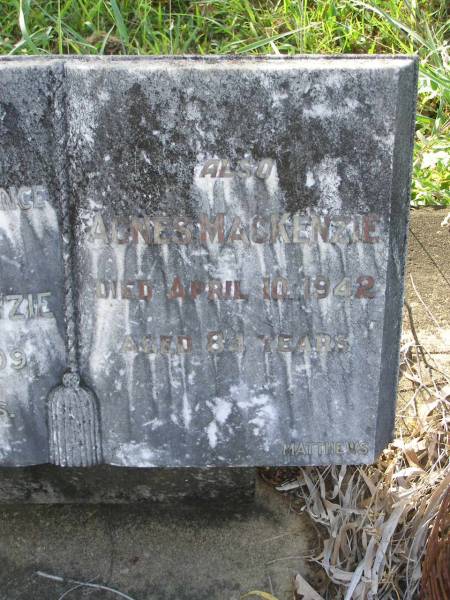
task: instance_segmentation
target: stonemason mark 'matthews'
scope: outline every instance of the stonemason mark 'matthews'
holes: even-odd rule
[[[354,463],[370,463],[390,440],[394,419],[417,69],[414,57],[357,57],[331,58],[147,58],[1,59],[0,70],[0,463],[4,465],[104,463],[127,466],[234,466]],[[61,391],[54,391],[69,366]]]

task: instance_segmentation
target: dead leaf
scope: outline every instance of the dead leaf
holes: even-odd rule
[[[323,600],[323,597],[315,591],[305,579],[299,574],[297,574],[294,580],[294,596],[295,600]]]

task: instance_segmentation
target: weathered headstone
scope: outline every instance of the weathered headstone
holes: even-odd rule
[[[0,208],[2,321],[0,388],[7,404],[1,415],[0,462],[9,466],[46,462],[48,455],[45,421],[47,394],[61,379],[66,359],[62,348],[64,283],[56,210],[70,214],[81,379],[98,400],[103,459],[107,464],[143,467],[371,463],[391,437],[394,418],[416,83],[416,60],[409,57],[271,58],[129,58],[111,59],[1,60],[0,65],[1,188],[5,190]],[[51,115],[55,101],[64,113],[63,141]],[[20,321],[11,319],[12,296],[21,296]],[[62,195],[56,169],[62,170],[68,193]],[[19,370],[16,363],[25,352],[27,362]],[[22,196],[13,207],[20,186],[25,186]],[[71,445],[63,434],[57,443]]]
[[[48,60],[19,61],[2,59],[0,63],[0,465],[23,465],[48,462],[47,399],[49,391],[60,379],[65,364],[64,325],[64,286],[59,215],[59,198],[55,162],[60,149],[54,135],[54,104],[55,90],[61,81],[58,72]]]

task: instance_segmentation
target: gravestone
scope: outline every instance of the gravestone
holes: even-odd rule
[[[72,444],[99,444],[97,462],[126,467],[250,467],[262,465],[310,465],[372,462],[391,438],[394,419],[418,63],[411,57],[354,57],[140,58],[1,59],[0,64],[0,191],[1,312],[0,347],[0,464],[18,466],[49,462],[78,467],[82,460],[59,459]],[[95,442],[85,430],[79,439],[63,432],[76,407],[66,404],[60,413],[48,409],[49,398],[68,365],[67,340],[76,346],[77,369],[97,415],[101,441]],[[72,294],[76,326],[70,334],[67,325],[68,293]]]
[[[59,150],[58,143],[54,136],[54,89],[59,83],[50,62],[37,59],[22,61],[2,59],[0,63],[0,309],[0,465],[24,465],[48,462],[48,444],[46,400],[49,392],[59,381],[65,365],[64,285],[59,217],[57,176],[54,167]]]

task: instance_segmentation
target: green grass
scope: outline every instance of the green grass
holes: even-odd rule
[[[358,0],[317,1],[303,0],[206,0],[191,2],[178,0],[153,2],[149,0],[62,0],[56,1],[0,0],[0,54],[175,54],[274,53],[278,54],[313,53],[418,53],[421,59],[416,147],[412,196],[413,205],[450,205],[449,157],[450,101],[450,78],[448,64],[449,13],[446,0],[380,0],[371,3]]]

